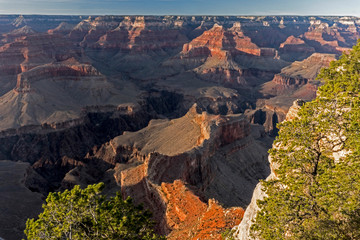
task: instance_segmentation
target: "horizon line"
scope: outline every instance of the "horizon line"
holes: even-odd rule
[[[236,15],[230,14],[53,14],[31,13],[24,13],[26,14],[18,13],[0,13],[0,16],[7,16],[11,15],[28,16],[200,16],[211,16],[238,17],[265,17],[280,16],[284,16],[311,17],[351,17],[360,18],[359,16],[353,15],[340,15],[342,14],[337,15],[329,14],[330,15],[324,14],[309,15],[305,14],[234,14]]]

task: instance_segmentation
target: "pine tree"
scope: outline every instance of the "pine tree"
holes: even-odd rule
[[[37,220],[33,219],[27,220],[25,233],[28,239],[40,240],[41,239],[75,239],[77,240],[90,239],[94,240],[99,239],[127,239],[146,240],[165,239],[153,233],[153,223],[151,220],[151,213],[140,206],[135,206],[130,198],[123,200],[119,193],[114,197],[107,198],[106,196],[100,194],[104,186],[103,182],[98,184],[90,185],[85,189],[81,189],[77,185],[71,190],[66,190],[63,192],[49,193],[46,202],[43,206],[44,211],[39,216]]]
[[[270,155],[273,168],[276,177],[263,183],[264,190],[267,196],[263,201],[257,201],[260,208],[251,230],[253,236],[264,239],[360,239],[360,113],[360,99],[359,95],[360,83],[360,41],[352,51],[344,55],[337,61],[331,63],[329,68],[322,70],[318,77],[325,83],[318,91],[318,95],[314,101],[306,103],[300,110],[296,119],[279,124],[280,131]]]

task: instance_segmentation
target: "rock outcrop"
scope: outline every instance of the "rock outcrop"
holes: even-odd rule
[[[272,81],[264,85],[264,92],[273,93],[271,94],[277,95],[285,93],[290,94],[292,91],[297,90],[304,85],[308,84],[317,85],[314,82],[315,78],[323,67],[328,67],[330,64],[330,62],[336,60],[335,55],[329,54],[325,54],[315,53],[306,59],[302,61],[296,61],[289,66],[282,69],[280,73],[275,75]],[[314,96],[312,98],[316,95],[313,93]]]
[[[134,95],[130,97],[124,96],[124,91],[131,93],[133,86],[129,86],[127,90],[121,90],[122,87],[117,88],[103,75],[93,66],[89,63],[89,59],[82,55],[81,51],[70,42],[58,35],[48,35],[42,34],[22,37],[18,38],[14,43],[4,45],[0,50],[0,62],[4,62],[0,70],[5,76],[1,80],[8,80],[2,90],[8,92],[0,96],[0,110],[2,114],[0,126],[1,130],[29,125],[67,121],[77,119],[81,116],[81,111],[83,107],[97,105],[118,105],[124,103],[129,100],[134,99]],[[16,75],[16,80],[12,84],[8,81]],[[8,56],[11,56],[10,63]],[[9,89],[11,86],[13,90]]]
[[[348,50],[348,48],[355,44],[354,40],[347,32],[355,28],[346,28],[330,26],[329,23],[323,22],[320,20],[313,20],[307,32],[304,33],[304,37],[310,45],[314,46],[316,51],[323,52],[340,53]],[[355,37],[358,34],[354,32]],[[338,24],[334,24],[335,26]]]
[[[182,53],[184,56],[201,57],[208,57],[208,56],[220,58],[220,59],[224,58],[229,54],[247,54],[259,56],[261,55],[261,50],[256,44],[252,43],[250,38],[244,35],[244,33],[242,32],[240,23],[235,23],[233,27],[225,30],[224,27],[216,24],[210,30],[206,31],[200,36],[193,40],[189,43],[184,45]]]
[[[311,56],[304,60],[299,62],[297,61],[282,70],[280,74],[274,76],[273,82],[280,85],[303,85],[310,81],[315,80],[317,75],[323,67],[328,67],[330,64],[330,62],[336,60],[335,55],[329,54],[325,54],[315,53],[311,55]]]
[[[279,48],[280,58],[289,61],[302,60],[308,57],[313,53],[315,52],[315,48],[310,46],[306,44],[304,40],[299,37],[295,37],[291,35],[282,43],[281,43]]]
[[[158,223],[158,231],[168,234],[170,239],[177,239],[181,236],[188,236],[210,238],[211,233],[218,239],[222,232],[230,228],[233,223],[231,219],[237,218],[240,222],[242,215],[242,209],[234,207],[247,205],[250,201],[249,189],[253,188],[260,178],[269,173],[267,166],[264,162],[266,158],[266,147],[262,147],[260,141],[268,144],[267,138],[262,137],[260,127],[252,127],[244,116],[239,115],[227,116],[211,115],[204,113],[197,113],[195,105],[186,115],[178,119],[153,121],[145,128],[137,132],[126,132],[107,143],[92,154],[86,157],[91,161],[100,160],[114,166],[114,177],[124,196],[130,196],[138,203],[143,203],[154,212],[154,216]],[[232,188],[232,197],[226,194]],[[250,149],[258,150],[249,154]],[[216,227],[215,222],[221,223]],[[193,210],[194,206],[198,211]]]
[[[294,101],[292,106],[290,108],[286,116],[286,121],[290,121],[296,118],[298,114],[298,112],[300,109],[305,103],[306,102],[300,99],[298,99]]]
[[[190,42],[191,43],[184,44],[182,52],[180,54],[180,58],[184,62],[194,61],[198,65],[194,70],[200,78],[206,81],[209,81],[231,86],[242,87],[249,85],[247,79],[255,78],[255,75],[259,74],[258,71],[241,66],[242,61],[237,60],[244,57],[251,61],[250,57],[275,57],[277,54],[277,50],[270,48],[260,48],[252,42],[250,38],[246,36],[242,30],[240,22],[235,22],[231,28],[226,28],[215,23],[211,29],[206,31],[201,35]]]
[[[225,232],[228,229],[240,223],[244,212],[242,208],[238,207],[229,208],[227,209],[221,206],[216,200],[210,199],[206,204],[179,180],[177,180],[172,183],[162,183],[161,189],[164,193],[164,199],[167,204],[166,215],[167,222],[172,231],[167,237],[167,239],[221,239],[221,234]]]
[[[254,239],[250,234],[250,229],[256,216],[259,209],[257,202],[259,200],[263,200],[264,197],[266,197],[266,193],[262,189],[262,185],[263,184],[259,183],[254,190],[251,202],[247,207],[243,218],[241,223],[237,226],[233,228],[234,233],[233,235],[235,239],[240,240],[249,240]],[[289,121],[297,117],[297,114],[302,105],[305,103],[303,100],[297,99],[293,103],[287,115],[286,116],[286,120]],[[268,160],[270,164],[271,172],[269,176],[268,176],[266,180],[272,179],[276,178],[274,171],[274,163],[273,165],[270,155]]]
[[[280,46],[279,51],[286,53],[300,52],[311,53],[315,52],[315,50],[314,48],[307,45],[302,39],[294,37],[293,35],[292,35],[288,37],[285,42],[283,42]]]

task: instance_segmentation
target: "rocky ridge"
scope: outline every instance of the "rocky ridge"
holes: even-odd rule
[[[234,223],[231,219],[241,220],[243,210],[237,206],[245,206],[250,200],[250,195],[246,193],[268,172],[268,168],[263,162],[266,158],[266,145],[270,142],[266,137],[262,137],[257,127],[251,132],[250,125],[244,116],[238,115],[223,117],[204,113],[198,114],[195,106],[186,115],[178,119],[153,121],[145,128],[137,132],[127,132],[113,139],[86,157],[89,162],[96,160],[110,164],[116,183],[121,187],[121,191],[124,196],[130,196],[138,203],[143,203],[154,212],[159,231],[168,235],[169,239],[179,239],[179,236],[193,236],[195,240],[197,235],[206,238],[213,234],[215,238],[219,238],[222,232],[232,227]],[[81,177],[76,177],[69,182],[65,179],[63,184],[68,185],[81,183]],[[257,149],[257,153],[248,155],[249,149]],[[231,188],[233,193],[230,198],[227,194],[227,188]],[[219,156],[226,152],[228,156],[220,160]],[[222,169],[222,175],[218,174],[216,169]],[[217,221],[223,222],[223,225],[216,225]],[[206,228],[207,225],[212,226],[212,230]],[[192,203],[196,209],[191,210]],[[243,182],[239,187],[238,182]]]

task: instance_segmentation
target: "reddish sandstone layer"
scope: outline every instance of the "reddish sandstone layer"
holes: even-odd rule
[[[200,79],[211,82],[232,86],[237,86],[246,87],[261,78],[259,71],[255,70],[256,67],[248,67],[248,65],[253,65],[254,62],[258,61],[260,56],[265,58],[272,59],[277,58],[278,53],[276,49],[272,48],[260,48],[255,44],[244,33],[239,22],[235,22],[231,28],[226,28],[215,23],[211,30],[204,31],[204,33],[187,44],[184,44],[182,52],[180,54],[180,58],[185,63],[192,60],[198,64],[194,71]]]
[[[327,45],[330,47],[338,47],[339,45],[338,40],[335,39],[331,41],[328,41],[324,40],[323,35],[323,31],[321,30],[315,29],[311,31],[305,33],[304,36],[307,40],[312,40],[318,42],[322,45]],[[335,36],[339,34],[337,32],[337,34]]]
[[[2,67],[0,70],[14,74],[17,74],[29,70],[34,67],[44,64],[67,60],[72,57],[78,58],[80,54],[72,44],[60,35],[36,34],[32,34],[34,35],[25,36],[18,38],[13,42],[0,47],[0,61]]]
[[[91,65],[87,63],[82,63],[79,61],[83,61],[80,51],[77,51],[73,45],[63,37],[55,34],[51,35],[45,34],[34,34],[17,38],[15,42],[0,47],[0,61],[1,65],[0,69],[0,73],[5,76],[9,74],[13,75],[17,75],[17,84],[14,91],[21,92],[30,92],[30,83],[35,81],[55,79],[56,78],[71,80],[79,80],[83,77],[99,77],[101,74]]]
[[[314,48],[307,45],[302,39],[294,37],[293,35],[292,35],[288,37],[285,42],[283,42],[280,46],[279,51],[287,53],[296,52],[307,53],[311,53],[315,52],[315,50]]]
[[[346,29],[330,27],[327,23],[321,23],[320,21],[315,23],[310,26],[308,31],[304,33],[304,37],[308,43],[315,47],[316,51],[325,52],[336,53],[340,54],[344,51],[346,51],[352,46],[347,43],[355,40],[352,38],[358,34],[354,32],[350,35],[349,29]]]
[[[250,38],[244,35],[240,28],[240,26],[236,25],[232,28],[225,30],[222,26],[215,24],[210,30],[206,31],[200,36],[196,38],[189,43],[184,45],[182,53],[184,56],[193,57],[209,57],[207,56],[216,57],[220,59],[224,58],[228,55],[227,51],[233,54],[249,54],[259,56],[261,55],[261,50],[256,44],[252,43]]]
[[[9,91],[15,87],[19,74],[24,73],[34,68],[44,65],[48,65],[49,68],[57,68],[49,66],[57,62],[61,62],[71,58],[74,58],[82,62],[82,55],[78,49],[64,37],[55,34],[51,35],[39,33],[30,33],[32,34],[17,37],[14,41],[6,44],[0,47],[0,72],[1,78],[0,80],[2,87],[0,91],[3,94]],[[42,74],[48,75],[47,71],[45,69]],[[61,75],[61,71],[58,71],[58,75]],[[41,78],[40,74],[38,77]]]
[[[166,214],[168,221],[168,225],[174,229],[167,237],[167,239],[175,240],[188,239],[222,239],[221,235],[222,233],[240,223],[244,213],[243,208],[235,208],[225,209],[218,204],[215,200],[209,200],[207,204],[202,201],[180,180],[177,180],[172,183],[162,183],[161,188],[165,196],[165,200],[168,204]]]
[[[94,80],[99,80],[104,81],[105,77],[98,72],[92,65],[88,64],[84,64],[80,63],[74,59],[53,64],[47,64],[36,67],[28,71],[18,74],[17,78],[17,82],[16,86],[14,90],[19,93],[31,92],[31,83],[36,81],[47,80],[67,80],[78,81],[86,77],[90,77]]]

